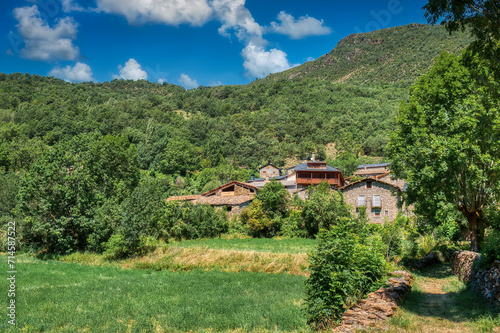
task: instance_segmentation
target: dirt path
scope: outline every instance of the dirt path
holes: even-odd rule
[[[416,279],[412,292],[395,316],[390,321],[390,332],[422,332],[426,333],[437,332],[453,333],[458,332],[489,332],[500,333],[500,315],[492,313],[480,298],[468,289],[453,275],[448,265],[438,265],[421,272],[415,274]]]

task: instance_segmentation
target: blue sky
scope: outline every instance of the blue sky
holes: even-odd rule
[[[341,39],[351,34],[412,23],[426,23],[422,7],[426,4],[425,0],[347,1],[319,0],[298,1],[230,0],[18,0],[0,3],[0,72],[9,73],[18,72],[53,76],[73,82],[89,81],[102,82],[117,78],[138,79],[179,84],[189,89],[199,85],[244,84],[316,58],[331,51]]]

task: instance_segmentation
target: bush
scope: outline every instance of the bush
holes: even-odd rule
[[[253,237],[271,237],[275,235],[279,230],[277,225],[274,220],[270,219],[265,213],[263,209],[263,204],[261,200],[255,198],[247,208],[243,210],[240,216],[240,219],[245,226]]]
[[[500,230],[490,229],[487,234],[483,242],[482,241],[481,249],[482,259],[480,262],[480,266],[484,268],[490,267],[494,260],[500,260]]]
[[[308,234],[306,230],[305,231],[305,226],[304,222],[302,218],[302,211],[296,211],[294,210],[290,212],[289,217],[284,219],[281,228],[281,235],[287,237],[295,238],[296,237],[301,238],[305,238]]]
[[[315,329],[326,329],[333,321],[339,321],[346,308],[354,303],[365,294],[377,289],[380,285],[386,272],[386,264],[384,258],[384,246],[380,238],[367,236],[365,223],[351,217],[344,217],[337,220],[335,224],[330,224],[330,230],[321,230],[318,236],[318,244],[314,252],[309,256],[311,276],[306,280],[306,309],[307,321]]]
[[[184,239],[211,238],[219,236],[229,230],[229,225],[226,214],[222,211],[208,205],[194,205],[190,203],[186,203],[180,206],[176,204],[168,204],[166,212],[166,224],[164,227],[165,233],[178,240]]]
[[[311,237],[317,234],[320,229],[329,229],[330,226],[338,222],[343,218],[351,216],[351,208],[344,200],[342,193],[330,190],[330,185],[326,182],[322,182],[316,187],[310,187],[308,190],[308,195],[309,199],[303,204],[302,217],[304,221],[306,230]]]
[[[110,238],[104,245],[105,250],[103,254],[105,259],[110,260],[116,259],[120,259],[126,257],[130,252],[126,245],[125,238],[122,234],[114,234]]]

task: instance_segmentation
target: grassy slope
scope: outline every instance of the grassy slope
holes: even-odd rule
[[[303,296],[303,277],[280,274],[244,273],[234,274],[217,271],[204,272],[198,271],[175,273],[168,271],[157,272],[149,270],[124,270],[113,267],[98,267],[25,258],[18,263],[17,297],[17,311],[18,329],[9,330],[72,332],[82,330],[93,332],[117,332],[122,331],[143,332],[174,332],[194,330],[226,331],[236,329],[243,331],[284,330],[289,331],[306,329],[305,319],[301,314],[301,300]],[[9,327],[5,319],[0,322],[0,331],[8,331]],[[0,290],[7,290],[6,279],[1,279]],[[0,313],[6,313],[5,297],[0,306]]]

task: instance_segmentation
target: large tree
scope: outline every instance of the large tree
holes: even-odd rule
[[[483,80],[478,80],[463,63],[461,58],[444,53],[436,59],[434,67],[411,87],[409,102],[401,104],[396,121],[396,130],[392,133],[388,150],[394,172],[399,177],[408,179],[407,200],[415,203],[417,212],[423,213],[433,209],[435,204],[441,200],[452,203],[466,217],[471,233],[471,248],[477,251],[483,234],[486,222],[484,218],[484,209],[500,192],[499,180],[500,162],[500,122],[499,101],[497,95],[483,84],[485,79],[491,83],[492,79],[487,68],[475,68],[475,71],[481,71]],[[478,60],[477,67],[482,64]]]

